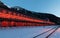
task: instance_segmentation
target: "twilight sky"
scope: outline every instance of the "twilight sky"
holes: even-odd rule
[[[60,17],[60,0],[0,0],[9,7],[18,6],[22,7],[28,10],[33,11],[45,13],[51,13],[59,17]],[[5,28],[7,29],[3,28],[5,29],[0,29],[0,38],[32,38],[37,35],[41,33],[54,27],[55,26],[50,27],[52,26],[47,27],[49,26],[45,27],[26,27],[12,28]],[[60,38],[60,29],[57,30],[57,31],[50,36],[50,38]],[[46,34],[42,36],[36,37],[38,38],[42,38],[46,37],[49,33]]]
[[[8,6],[11,7],[15,6],[19,6],[32,11],[40,12],[47,13],[51,13],[59,17],[60,17],[60,0],[0,0],[3,2]]]

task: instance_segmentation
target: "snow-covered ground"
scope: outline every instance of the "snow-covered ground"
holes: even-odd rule
[[[45,27],[41,26],[37,26],[39,27],[19,27],[7,28],[0,28],[0,38],[32,38],[37,35],[50,29],[54,27],[57,27],[55,26],[43,26]],[[49,38],[60,38],[60,27],[57,31],[52,34]],[[42,35],[37,37],[38,38],[44,38],[52,31],[48,32]],[[54,29],[53,28],[53,30],[54,30]]]

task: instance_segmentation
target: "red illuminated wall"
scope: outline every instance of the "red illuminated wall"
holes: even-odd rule
[[[24,21],[29,21],[27,22],[16,22],[12,20],[13,21],[9,21],[11,22],[5,20],[0,22],[0,25],[4,27],[13,26],[38,26],[47,25],[56,24],[54,23],[49,21],[41,20],[40,20],[36,18],[37,19],[24,15],[19,13],[18,15],[15,11],[10,11],[6,9],[2,9],[0,12],[0,18],[7,19],[11,19]],[[33,23],[32,24],[32,22],[33,22]]]

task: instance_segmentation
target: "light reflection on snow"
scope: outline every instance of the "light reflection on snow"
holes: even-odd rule
[[[16,27],[12,28],[0,29],[0,37],[2,38],[10,38],[8,37],[15,38],[31,38],[35,36],[48,30],[56,26],[47,26],[43,27],[37,26],[39,27],[20,27],[14,28]],[[53,32],[51,31],[38,37],[36,38],[40,38],[41,36],[41,38],[46,37],[49,33]],[[57,33],[58,32],[60,31],[60,27],[56,32],[56,33],[54,33],[53,36],[51,36],[52,38],[54,35],[54,34],[58,34]],[[54,29],[53,28],[53,30],[54,30]],[[5,37],[3,37],[3,36],[4,36]]]

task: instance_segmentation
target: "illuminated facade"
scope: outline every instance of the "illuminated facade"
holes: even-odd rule
[[[0,26],[2,27],[6,27],[10,26],[8,27],[12,26],[10,27],[17,26],[40,26],[51,25],[55,25],[55,23],[48,20],[44,20],[35,18],[32,17],[21,13],[17,11],[13,10],[12,9],[7,7],[4,5],[2,5],[3,3],[0,5]]]

